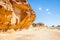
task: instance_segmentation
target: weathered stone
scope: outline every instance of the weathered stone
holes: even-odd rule
[[[35,19],[36,16],[35,13],[30,6],[26,1],[27,0],[0,0],[0,29],[2,30],[15,29],[15,30],[20,29],[24,29],[25,27],[25,29],[29,28],[29,27]]]
[[[32,26],[34,27],[38,27],[43,28],[44,27],[44,23],[33,23]]]

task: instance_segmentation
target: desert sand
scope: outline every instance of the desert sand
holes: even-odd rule
[[[0,40],[60,40],[60,30],[56,29],[52,29],[42,28],[37,29],[39,28],[31,28],[27,30],[25,30],[25,29],[21,31],[12,31],[11,33],[9,32],[3,32],[5,33],[1,32],[0,35]]]

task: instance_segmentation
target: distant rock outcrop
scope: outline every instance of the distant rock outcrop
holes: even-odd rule
[[[0,30],[5,30],[3,31],[10,29],[16,29],[14,30],[20,29],[24,29],[25,27],[25,29],[29,28],[29,27],[35,19],[36,16],[34,11],[32,9],[28,3],[28,2],[25,1],[27,0],[0,0]]]
[[[33,27],[44,27],[44,23],[33,23],[33,25],[32,23]]]
[[[57,25],[57,27],[60,27],[60,25]]]

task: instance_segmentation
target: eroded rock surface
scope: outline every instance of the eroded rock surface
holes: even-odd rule
[[[21,29],[25,29],[29,28],[29,27],[35,19],[36,16],[35,13],[30,6],[26,0],[0,0],[0,30],[7,31],[5,30],[12,29],[16,29],[14,30]]]

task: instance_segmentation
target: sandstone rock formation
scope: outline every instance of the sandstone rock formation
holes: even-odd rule
[[[35,19],[36,16],[35,13],[30,6],[26,0],[0,0],[0,30],[7,31],[5,30],[14,29],[14,30],[21,29],[25,29],[29,28],[29,27]]]
[[[43,28],[44,27],[44,23],[33,23],[32,26],[34,27],[38,27]]]

